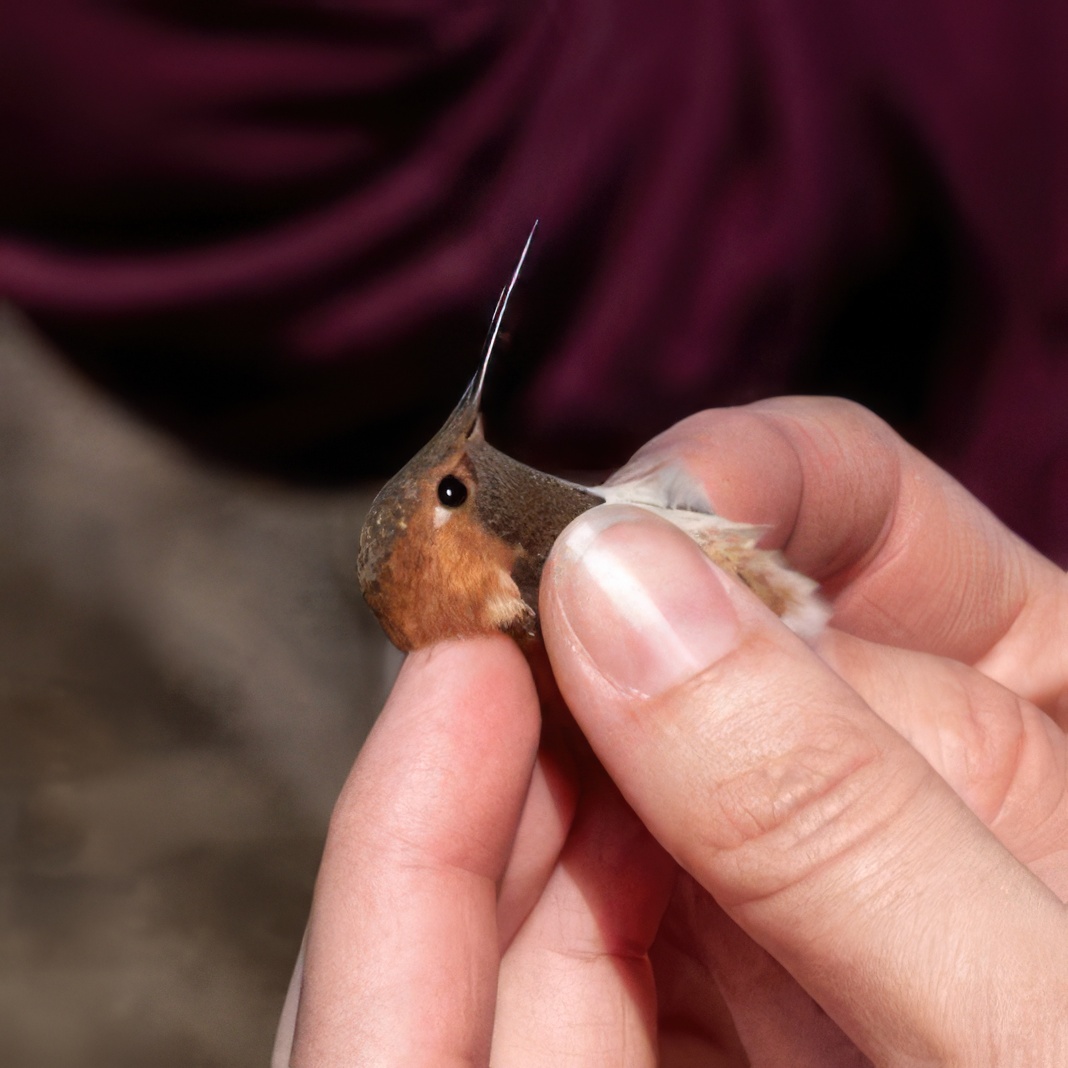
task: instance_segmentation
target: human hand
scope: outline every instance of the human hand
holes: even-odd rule
[[[866,412],[841,402],[788,399],[737,411],[703,413],[675,427],[636,458],[635,466],[681,461],[704,481],[719,511],[769,525],[794,565],[821,581],[835,601],[835,617],[813,653],[669,530],[635,513],[590,513],[559,541],[542,586],[547,648],[564,698],[603,765],[643,821],[693,880],[670,906],[661,931],[695,967],[716,975],[753,1063],[836,1064],[850,1056],[805,1008],[805,995],[830,1013],[858,1048],[878,1063],[1068,1064],[1068,927],[1062,902],[1068,895],[1068,801],[1064,731],[1068,714],[1068,583],[1063,573],[1012,535],[955,483]],[[709,894],[742,931],[723,924]]]
[[[687,459],[725,515],[769,523],[794,562],[837,593],[835,625],[819,649],[838,676],[736,587],[724,584],[686,540],[644,516],[604,527],[609,511],[579,521],[559,546],[542,586],[546,640],[557,676],[583,730],[635,809],[688,874],[680,876],[580,748],[571,780],[585,786],[576,806],[558,746],[545,745],[532,779],[538,702],[512,646],[492,640],[445,646],[413,657],[338,806],[310,928],[307,981],[293,1063],[486,1063],[491,1043],[495,1063],[655,1063],[716,1063],[777,1063],[859,1063],[861,1049],[880,1062],[1009,1063],[1002,1040],[1031,1064],[1044,1053],[1021,1046],[1036,1020],[1035,1041],[1054,1042],[1063,999],[1064,910],[1026,865],[1064,896],[1063,736],[1055,729],[1065,687],[1051,628],[1064,611],[1063,575],[1012,538],[948,479],[851,406],[792,402],[736,412],[707,413],[677,427],[645,453]],[[669,659],[655,658],[657,617],[618,603],[621,587],[667,600],[664,622],[697,644],[675,643]],[[923,753],[1016,854],[1013,859],[918,754]],[[633,669],[641,680],[619,687],[606,679]],[[1018,689],[1005,691],[968,662]]]

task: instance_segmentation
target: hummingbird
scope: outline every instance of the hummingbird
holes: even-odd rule
[[[789,568],[780,552],[757,546],[766,529],[717,516],[699,482],[679,465],[659,466],[629,481],[599,486],[584,486],[528,467],[486,442],[481,411],[482,391],[507,306],[537,229],[535,222],[511,277],[499,296],[476,374],[440,431],[386,484],[374,499],[361,531],[357,570],[362,593],[392,643],[405,652],[448,638],[503,631],[524,645],[539,638],[538,591],[544,563],[558,535],[576,516],[606,503],[626,503],[647,509],[686,531],[713,562],[745,584],[793,629],[806,638],[816,635],[829,615],[813,580]]]

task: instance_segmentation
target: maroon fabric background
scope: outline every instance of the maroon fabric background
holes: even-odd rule
[[[491,437],[531,459],[583,467],[619,463],[633,445],[694,409],[786,391],[840,392],[868,403],[954,471],[1037,545],[1068,563],[1068,5],[1061,0],[866,0],[613,0],[581,4],[340,0],[4,0],[0,19],[0,288],[91,375],[216,458],[319,480],[387,472],[439,424],[472,372],[491,309],[534,217],[543,224],[486,397]]]

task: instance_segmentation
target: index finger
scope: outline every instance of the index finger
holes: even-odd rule
[[[1054,640],[1068,622],[1068,599],[1064,573],[1011,532],[953,478],[913,448],[865,408],[836,398],[783,398],[745,407],[701,412],[675,425],[641,449],[626,467],[630,470],[678,460],[703,483],[717,512],[731,519],[768,526],[767,543],[781,547],[793,566],[819,581],[835,604],[834,626],[874,641],[931,652],[981,666],[1017,692],[1047,706],[1068,673],[1064,652]],[[1026,679],[1020,664],[1031,661]]]
[[[488,1061],[499,960],[497,892],[520,820],[539,738],[540,708],[529,670],[517,646],[502,637],[443,643],[411,654],[346,784],[332,818],[306,938],[305,967],[291,1064],[321,1067],[359,1063],[478,1065]]]

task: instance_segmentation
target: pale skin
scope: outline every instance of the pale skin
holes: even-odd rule
[[[578,518],[556,545],[541,586],[545,648],[569,715],[507,638],[447,642],[412,654],[342,793],[331,824],[307,936],[303,983],[280,1026],[275,1065],[553,1066],[1057,1065],[1068,1060],[1068,579],[866,411],[840,401],[791,399],[693,416],[651,443],[641,454],[686,462],[723,515],[766,525],[794,566],[822,582],[836,609],[831,626],[811,649],[740,587],[722,578],[679,530],[628,508],[607,507]]]

